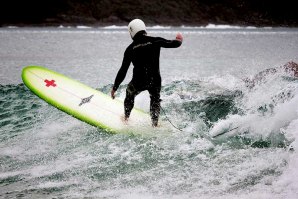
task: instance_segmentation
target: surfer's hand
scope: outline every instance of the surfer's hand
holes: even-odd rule
[[[113,88],[111,91],[111,96],[113,100],[115,97],[115,92],[116,92]]]
[[[183,42],[183,37],[181,33],[177,33],[176,37],[176,41],[177,40],[181,42]]]

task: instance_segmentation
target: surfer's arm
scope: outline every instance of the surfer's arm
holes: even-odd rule
[[[162,38],[157,38],[156,43],[157,43],[161,46],[159,47],[170,48],[175,48],[180,47],[183,41],[183,37],[181,33],[179,33],[176,35],[176,39],[174,40],[169,40]]]
[[[115,92],[123,81],[125,77],[131,62],[131,57],[129,51],[129,49],[127,49],[124,54],[124,56],[121,67],[118,72],[113,86],[113,89]]]

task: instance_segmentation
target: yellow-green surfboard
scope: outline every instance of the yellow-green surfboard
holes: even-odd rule
[[[114,133],[136,133],[141,134],[146,129],[151,126],[150,115],[138,109],[133,109],[128,123],[124,123],[121,118],[123,116],[124,112],[123,102],[117,99],[114,100],[109,96],[101,92],[70,78],[56,72],[40,66],[28,66],[23,68],[22,75],[23,82],[31,91],[44,100],[55,107],[76,118],[89,124]]]

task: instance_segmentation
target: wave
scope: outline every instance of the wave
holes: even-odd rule
[[[200,135],[209,136],[215,141],[221,140],[220,144],[233,137],[239,139],[249,139],[251,145],[256,141],[266,141],[269,146],[288,146],[293,140],[291,133],[285,133],[289,125],[293,126],[292,122],[298,118],[297,111],[294,107],[297,107],[298,101],[297,80],[287,78],[276,74],[266,78],[266,82],[251,88],[247,87],[244,80],[239,79],[235,80],[234,86],[229,82],[231,78],[224,78],[212,77],[201,80],[178,80],[169,83],[163,86],[162,91],[163,100],[162,105],[164,111],[160,118],[166,122],[168,117],[180,128]],[[36,125],[48,120],[57,119],[57,115],[64,113],[57,111],[53,112],[54,108],[48,105],[34,95],[22,84],[18,85],[0,85],[0,108],[3,110],[0,116],[0,121],[1,129],[10,132],[0,139],[6,139],[5,136],[11,136],[26,129],[32,128]],[[147,103],[149,98],[143,97],[136,100],[136,106],[148,111]],[[108,94],[111,87],[110,84],[99,89],[103,92]],[[119,87],[119,94],[124,98],[126,85]],[[48,110],[50,114],[45,114]]]
[[[166,30],[179,28],[184,29],[272,29],[272,27],[262,27],[260,28],[252,26],[241,26],[227,25],[223,25],[209,24],[205,26],[187,26],[183,25],[179,26],[165,26],[161,25],[147,26],[147,29],[152,30]],[[108,29],[127,29],[127,26],[110,25],[110,26],[99,27],[99,28]]]
[[[233,194],[239,190],[245,190],[263,182],[270,183],[281,175],[289,159],[285,157],[288,149],[298,147],[296,134],[298,126],[297,105],[298,101],[297,80],[277,75],[273,75],[250,89],[240,78],[222,77],[211,77],[200,80],[177,80],[169,82],[162,87],[162,106],[165,112],[161,115],[161,119],[167,122],[167,117],[184,132],[175,131],[170,135],[147,137],[116,134],[112,135],[83,123],[65,114],[46,103],[37,97],[22,84],[0,86],[0,107],[2,111],[0,117],[1,130],[0,135],[1,151],[0,160],[3,164],[3,171],[0,176],[0,183],[10,189],[9,196],[24,195],[40,193],[67,197],[94,196],[98,192],[115,197],[120,194],[127,194],[130,188],[141,187],[146,188],[149,180],[152,184],[148,193],[158,192],[175,194],[177,189],[183,194],[206,194],[205,190],[211,190],[220,195],[228,190]],[[289,160],[289,168],[281,177],[278,183],[295,188],[295,179],[288,177],[296,173],[297,154],[293,153],[294,157]],[[215,139],[211,137],[211,133],[216,127],[220,130],[229,129],[229,125],[239,127],[233,135],[224,134]],[[142,108],[148,107],[148,96],[137,96],[136,105]],[[189,183],[202,187],[198,189],[185,189],[173,182],[173,178],[181,180],[183,187]],[[118,97],[123,98],[125,94],[126,85],[119,87]],[[107,85],[98,89],[105,93],[109,93],[112,85]],[[108,189],[124,188],[122,193],[116,193]],[[162,170],[164,175],[159,175]],[[144,197],[144,192],[139,194]],[[190,175],[185,176],[188,171]],[[80,191],[76,191],[79,186]]]
[[[12,138],[23,134],[30,130],[42,127],[46,123],[55,121],[64,114],[57,110],[40,99],[35,95],[23,84],[16,85],[0,85],[0,125],[1,129],[0,138],[0,142],[8,140]]]
[[[2,141],[13,137],[17,135],[23,131],[31,128],[39,122],[40,120],[37,115],[37,111],[41,106],[41,102],[33,95],[27,90],[23,84],[18,85],[6,85],[4,86],[0,85],[0,107],[1,111],[0,116],[0,124],[2,133],[1,134],[0,141]]]
[[[298,94],[297,79],[285,77],[283,72],[278,74],[272,74],[267,77],[266,81],[263,81],[253,88],[242,89],[242,97],[237,99],[236,105],[238,109],[238,113],[234,114],[228,114],[225,118],[221,118],[218,122],[214,123],[209,132],[210,136],[216,139],[226,139],[232,137],[236,137],[249,138],[255,141],[265,141],[271,146],[278,146],[285,147],[289,146],[296,139],[293,139],[293,132],[289,132],[287,129],[298,117],[298,110],[297,106],[298,102]]]

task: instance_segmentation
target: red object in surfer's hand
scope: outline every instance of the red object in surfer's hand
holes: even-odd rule
[[[182,42],[183,41],[183,37],[181,33],[177,33],[176,37],[176,41],[177,40]]]

